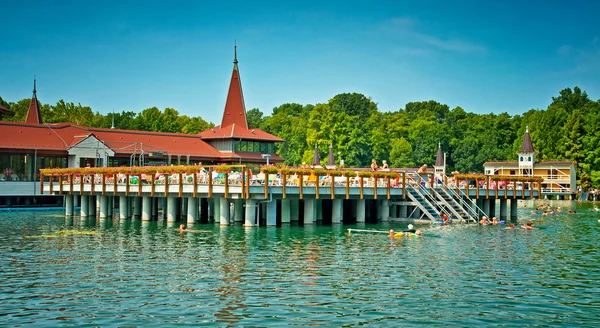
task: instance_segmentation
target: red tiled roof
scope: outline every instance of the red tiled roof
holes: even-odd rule
[[[218,126],[204,131],[199,134],[201,138],[206,140],[215,139],[238,139],[257,140],[279,142],[283,142],[284,140],[280,138],[263,131],[259,129],[249,129],[244,126],[240,126],[233,123],[232,125],[222,128]]]
[[[135,150],[142,149],[146,152],[166,152],[170,154],[187,155],[198,157],[220,158],[221,153],[213,147],[203,141],[196,135],[190,135],[171,133],[151,132],[84,127],[68,123],[50,124],[39,125],[22,123],[0,122],[0,148],[61,150],[65,151],[87,137],[91,133],[117,153],[130,154]]]
[[[0,104],[0,112],[6,113],[10,113],[11,111],[7,108],[4,106]]]
[[[244,100],[237,62],[237,58],[236,47],[234,47],[234,66],[230,83],[229,89],[222,120],[221,125],[226,127],[234,124],[238,126],[248,128],[247,123]]]

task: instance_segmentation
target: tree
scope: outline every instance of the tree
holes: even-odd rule
[[[263,114],[258,108],[254,108],[246,112],[247,121],[248,127],[253,128],[259,128],[263,121]]]

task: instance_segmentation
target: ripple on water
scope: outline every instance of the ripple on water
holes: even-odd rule
[[[533,218],[538,230],[528,231],[466,225],[442,227],[423,227],[426,237],[389,240],[385,234],[345,234],[347,227],[317,226],[249,229],[203,225],[194,228],[206,232],[181,234],[165,222],[123,222],[108,220],[72,220],[36,213],[0,213],[0,317],[0,325],[90,326],[168,326],[180,324],[202,326],[302,326],[313,325],[336,326],[350,325],[395,326],[401,325],[450,326],[493,325],[590,326],[600,321],[600,287],[599,240],[600,225],[596,213],[578,207],[578,215],[557,214],[551,217],[530,217],[523,210],[523,220]],[[66,229],[100,232],[92,235],[75,235],[58,238],[27,238]],[[387,223],[360,228],[385,230],[390,228],[403,229],[403,224]]]

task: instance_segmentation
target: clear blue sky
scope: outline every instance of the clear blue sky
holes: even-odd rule
[[[396,111],[410,101],[434,100],[475,113],[504,112],[519,114],[533,108],[545,108],[562,88],[579,86],[594,99],[600,98],[600,1],[277,1],[273,2],[227,1],[4,1],[0,6],[2,13],[0,33],[0,94],[6,101],[16,101],[31,96],[33,75],[37,76],[40,102],[53,104],[61,99],[86,105],[102,113],[125,110],[139,112],[151,106],[176,108],[182,114],[202,117],[218,124],[222,114],[232,67],[233,43],[237,39],[239,64],[247,109],[257,107],[268,115],[273,107],[289,102],[314,104],[327,101],[338,93],[357,92],[371,96],[381,111]]]

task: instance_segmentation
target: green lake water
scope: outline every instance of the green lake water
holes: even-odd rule
[[[563,326],[567,327],[596,326],[600,323],[600,214],[591,210],[592,203],[556,202],[552,205],[578,210],[578,214],[558,213],[552,216],[531,215],[528,208],[521,209],[520,223],[533,218],[535,230],[506,230],[499,226],[455,225],[440,227],[421,226],[425,233],[423,238],[406,237],[390,240],[385,234],[347,233],[347,229],[401,230],[407,224],[385,223],[371,225],[301,226],[246,228],[239,226],[222,227],[214,224],[193,225],[189,228],[202,231],[180,234],[172,223],[65,218],[58,212],[0,212],[0,326],[128,326],[151,327],[180,326],[386,326]],[[72,233],[55,234],[64,229]]]

